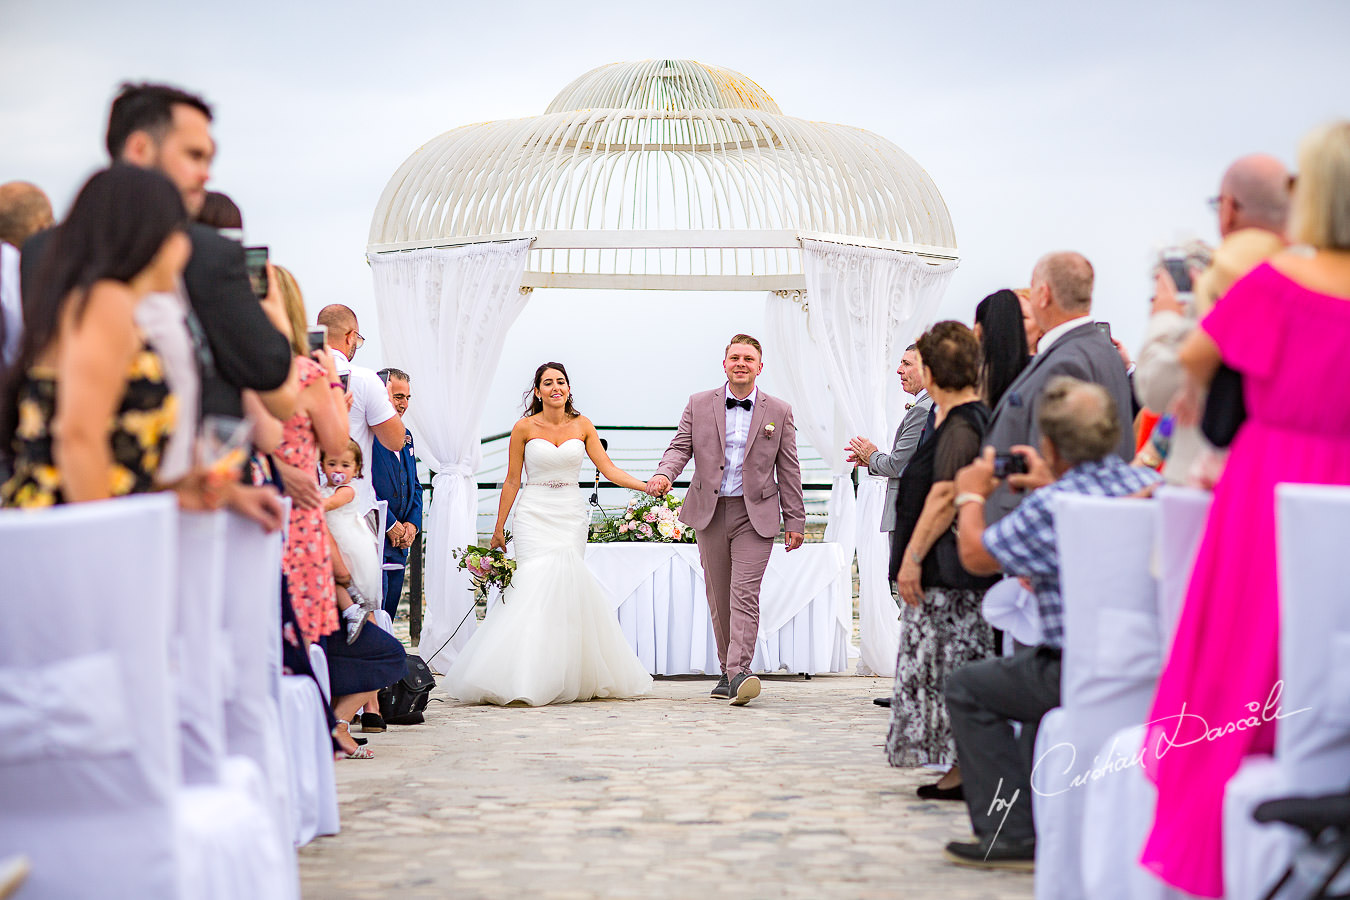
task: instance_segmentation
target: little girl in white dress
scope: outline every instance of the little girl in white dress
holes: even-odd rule
[[[354,641],[367,619],[367,614],[377,609],[381,599],[381,548],[373,532],[365,523],[354,505],[355,491],[351,484],[354,479],[362,477],[362,452],[356,441],[349,441],[347,448],[338,456],[323,455],[322,466],[325,478],[320,490],[324,498],[325,519],[333,544],[334,569],[339,583],[351,597],[344,605],[343,591],[338,591],[338,606],[348,630],[348,643]],[[342,586],[344,577],[350,579]]]

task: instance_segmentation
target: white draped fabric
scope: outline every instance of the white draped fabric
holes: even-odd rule
[[[475,473],[481,460],[480,423],[485,400],[508,331],[528,300],[520,289],[530,240],[520,240],[463,247],[370,255],[379,320],[388,358],[409,372],[417,382],[418,402],[409,409],[410,428],[416,436],[419,455],[435,474],[427,531],[436,537],[427,547],[425,584],[426,604],[421,644],[425,661],[444,673],[476,628],[467,572],[457,571],[448,551],[477,542]]]
[[[792,406],[794,422],[798,431],[830,466],[832,486],[827,512],[826,541],[839,544],[851,557],[855,544],[856,503],[851,477],[851,465],[845,461],[844,447],[847,439],[839,427],[839,419],[828,381],[818,368],[823,352],[808,329],[809,305],[799,293],[772,292],[767,295],[765,311],[766,340],[775,361],[774,375],[784,399]]]
[[[810,307],[809,330],[818,347],[818,361],[848,434],[893,435],[895,424],[887,422],[886,401],[888,382],[899,356],[934,314],[957,263],[933,265],[901,252],[855,247],[803,239],[803,267]],[[855,516],[856,542],[860,580],[860,647],[859,674],[894,675],[900,622],[885,578],[889,552],[885,536],[879,531],[887,480],[869,475],[860,478]]]

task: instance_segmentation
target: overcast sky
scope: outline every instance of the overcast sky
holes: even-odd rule
[[[1103,3],[909,2],[604,2],[231,4],[0,2],[0,182],[25,178],[47,189],[61,214],[86,176],[106,162],[101,149],[107,104],[122,79],[160,79],[200,92],[215,106],[219,153],[211,187],[230,193],[243,209],[250,243],[263,243],[298,276],[312,316],[325,302],[343,302],[356,309],[369,342],[356,361],[372,366],[400,362],[383,358],[364,248],[375,203],[397,165],[429,138],[466,123],[540,114],[562,86],[598,64],[648,58],[690,58],[740,71],[764,86],[787,115],[864,127],[896,143],[928,170],[951,210],[962,258],[940,314],[969,321],[977,301],[997,288],[1026,285],[1034,259],[1052,248],[1082,250],[1097,268],[1096,309],[1132,349],[1138,345],[1146,319],[1151,253],[1181,236],[1217,237],[1206,203],[1228,161],[1249,151],[1270,151],[1293,165],[1300,136],[1325,120],[1348,115],[1350,3],[1153,2]],[[483,425],[486,432],[508,427],[535,363],[551,357],[568,363],[582,408],[603,423],[673,424],[688,392],[717,384],[725,336],[762,326],[762,296],[537,291],[511,333]],[[617,364],[643,376],[619,386],[610,375]],[[765,388],[772,391],[774,356],[768,347]]]

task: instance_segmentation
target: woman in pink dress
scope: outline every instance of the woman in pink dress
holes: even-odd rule
[[[1313,132],[1303,142],[1290,231],[1293,241],[1312,247],[1283,252],[1239,281],[1216,305],[1181,351],[1182,364],[1202,382],[1209,382],[1221,361],[1242,373],[1247,417],[1233,442],[1227,466],[1219,482],[1170,655],[1162,674],[1151,714],[1145,768],[1159,790],[1155,821],[1140,862],[1169,884],[1204,898],[1223,896],[1222,804],[1225,788],[1246,755],[1272,752],[1276,725],[1273,706],[1261,726],[1206,739],[1204,733],[1252,718],[1251,703],[1260,711],[1277,689],[1279,674],[1279,614],[1275,488],[1278,483],[1350,484],[1350,382],[1344,369],[1350,356],[1350,122],[1337,122]]]
[[[283,423],[283,435],[274,455],[282,462],[312,473],[317,487],[320,446],[330,454],[346,449],[348,430],[344,391],[330,354],[324,349],[307,356],[306,333],[291,336],[300,388],[295,414]],[[312,643],[338,628],[334,577],[324,513],[321,503],[308,508],[292,503],[283,563],[291,602],[305,643]],[[305,322],[303,299],[291,274],[280,266],[269,269],[275,278],[292,321]]]

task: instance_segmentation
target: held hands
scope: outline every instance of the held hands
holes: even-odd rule
[[[657,475],[653,476],[646,484],[645,490],[648,495],[655,497],[660,497],[669,492],[672,486],[670,480],[663,475]]]

